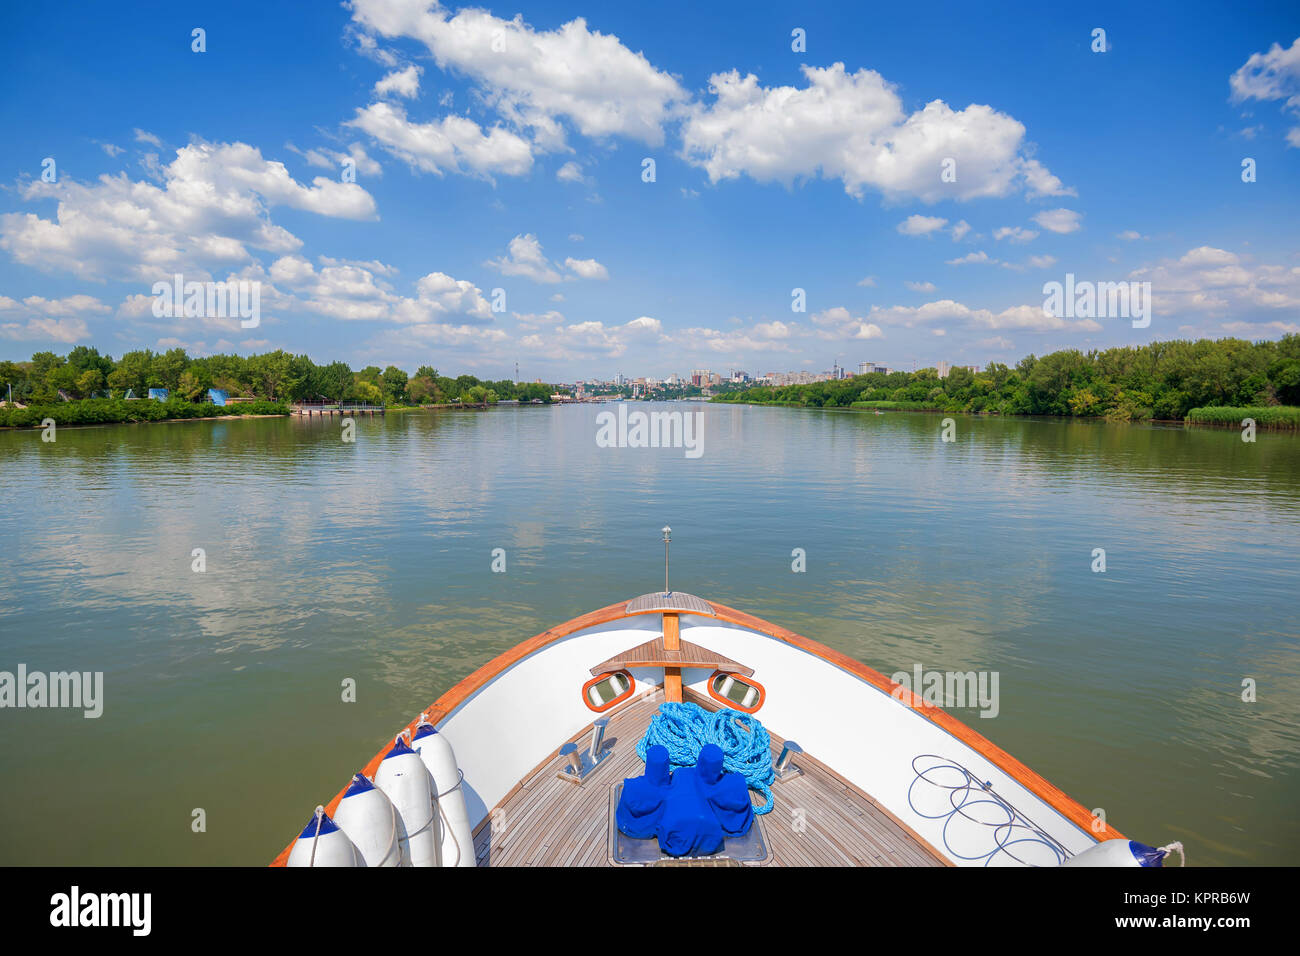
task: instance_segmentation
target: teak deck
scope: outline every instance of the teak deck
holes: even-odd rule
[[[611,711],[604,746],[613,752],[579,784],[559,778],[563,763],[557,751],[538,767],[497,806],[475,835],[476,856],[480,866],[610,866],[610,788],[626,777],[639,776],[644,770],[635,748],[665,694],[660,689]],[[770,853],[766,864],[797,866],[942,866],[948,864],[868,796],[805,753],[794,757],[803,774],[772,786],[776,801],[774,811],[760,818]],[[590,744],[592,728],[589,724],[574,740],[582,749]],[[784,741],[769,729],[775,758]],[[714,710],[717,704],[692,695],[695,702]]]

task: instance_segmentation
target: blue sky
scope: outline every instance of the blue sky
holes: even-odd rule
[[[193,354],[285,348],[314,358],[478,374],[554,380],[741,368],[757,374],[877,361],[897,367],[1018,361],[1024,354],[1192,337],[1274,338],[1300,329],[1300,13],[1294,4],[1099,5],[1077,13],[1022,6],[733,5],[528,3],[466,9],[415,0],[359,0],[347,5],[256,3],[86,5],[69,14],[9,5],[0,16],[0,115],[7,133],[0,160],[0,358],[90,343],[109,353],[183,345]],[[154,318],[151,284],[180,272],[187,278],[262,282],[262,322],[254,329],[225,318]],[[1151,281],[1155,315],[1144,330],[1124,318],[1062,319],[1043,314],[1043,285],[1071,274],[1092,281]],[[791,311],[793,288],[806,290],[806,312]],[[1244,158],[1255,160],[1256,182],[1241,182]],[[191,50],[193,28],[205,30],[206,52]],[[939,167],[954,158],[956,182],[942,182]],[[1106,30],[1107,51],[1093,52],[1095,27]],[[41,181],[45,158],[54,159],[57,181]],[[794,29],[805,31],[806,51],[791,50]],[[655,160],[655,182],[643,182],[644,159]]]

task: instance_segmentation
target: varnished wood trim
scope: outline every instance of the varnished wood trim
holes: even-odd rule
[[[681,704],[681,667],[663,666],[663,697],[675,704]],[[663,649],[679,653],[681,649],[681,632],[676,614],[663,614]]]
[[[766,700],[766,691],[762,684],[750,676],[742,676],[717,669],[708,679],[705,686],[709,696],[728,708],[750,714],[756,713]],[[715,692],[712,684],[716,678],[723,675],[730,676],[741,683],[754,687],[759,692],[758,700],[753,707],[747,708]]]
[[[602,713],[627,700],[635,694],[637,685],[635,679],[631,673],[624,668],[600,674],[585,683],[582,688],[582,699],[587,708],[597,713]],[[587,692],[595,684],[613,675],[620,674],[626,677],[629,685],[627,690],[615,698],[600,706],[596,706],[592,704]]]
[[[679,616],[674,613],[664,613],[662,621],[662,630],[665,649],[671,651],[680,650],[680,639]]]
[[[1114,828],[1104,823],[1100,831],[1093,830],[1094,817],[1086,808],[970,727],[859,661],[819,643],[757,617],[710,601],[715,613],[713,618],[758,632],[804,650],[848,672],[901,701],[985,757],[1097,840],[1123,838]],[[620,601],[550,628],[495,657],[449,689],[423,713],[435,725],[502,672],[542,648],[573,633],[617,620],[661,611],[627,612],[627,601]],[[371,778],[391,744],[392,736],[362,769]],[[350,783],[351,777],[325,808],[332,817]],[[269,865],[284,866],[295,841],[291,841]],[[401,732],[413,734],[419,718],[418,713]]]

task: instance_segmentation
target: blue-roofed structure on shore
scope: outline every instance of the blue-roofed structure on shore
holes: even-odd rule
[[[227,403],[227,391],[213,388],[208,390],[208,400],[213,404],[219,406],[225,406]]]
[[[160,401],[167,401],[169,393],[169,390],[165,388],[149,388],[147,396],[150,399]]]

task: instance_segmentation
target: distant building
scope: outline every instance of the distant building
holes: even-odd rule
[[[163,401],[168,401],[169,390],[165,388],[149,388],[148,390],[147,397],[152,400]]]
[[[858,366],[858,375],[875,374],[890,374],[890,369],[883,365],[872,362],[860,362]]]
[[[945,361],[939,361],[936,366],[938,379],[946,379],[950,373],[952,367],[951,364]]]
[[[208,390],[208,401],[215,405],[224,407],[227,403],[228,396],[226,391],[214,388]]]

